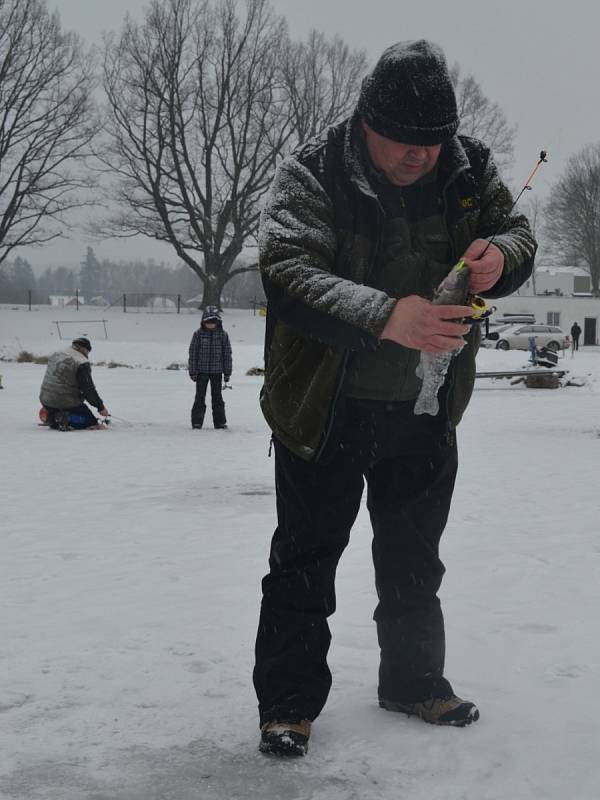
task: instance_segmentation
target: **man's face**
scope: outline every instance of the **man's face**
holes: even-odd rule
[[[216,329],[217,325],[218,324],[214,321],[207,321],[204,323],[205,327],[209,330],[213,330]]]
[[[437,162],[441,148],[441,144],[426,146],[402,144],[378,134],[363,121],[362,123],[365,134],[369,156],[374,166],[393,184],[399,186],[407,186],[413,183],[432,170]]]

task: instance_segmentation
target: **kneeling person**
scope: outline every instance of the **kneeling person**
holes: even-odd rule
[[[96,408],[101,416],[107,417],[109,413],[98,394],[91,375],[91,366],[88,360],[92,345],[87,338],[81,337],[74,340],[68,349],[55,353],[50,357],[40,391],[40,401],[48,414],[48,425],[61,430],[89,428],[98,425],[98,420],[85,401]]]

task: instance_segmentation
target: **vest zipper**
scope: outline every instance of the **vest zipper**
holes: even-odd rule
[[[322,455],[329,440],[334,423],[336,407],[340,396],[344,381],[346,370],[350,355],[350,353],[347,349],[344,354],[337,385],[332,404],[328,422],[322,442],[315,454],[315,461],[318,461]],[[377,219],[377,232],[372,257],[365,273],[365,280],[371,274],[377,259],[382,237],[382,224],[383,210],[378,199],[376,199]]]

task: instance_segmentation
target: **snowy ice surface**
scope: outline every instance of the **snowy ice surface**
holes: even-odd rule
[[[91,334],[94,360],[114,360],[138,366],[134,369],[93,368],[97,386],[110,411],[123,419],[104,432],[57,433],[35,426],[43,366],[0,362],[1,543],[0,652],[0,798],[6,800],[271,800],[594,800],[600,796],[600,687],[598,498],[600,350],[589,348],[558,363],[587,380],[583,387],[536,391],[504,381],[480,380],[459,432],[461,465],[452,513],[441,547],[447,571],[442,590],[447,626],[447,674],[460,694],[479,703],[481,720],[467,729],[439,728],[379,709],[376,702],[377,642],[371,615],[375,605],[368,517],[363,506],[338,572],[338,611],[332,619],[334,690],[315,725],[307,758],[286,762],[263,756],[257,750],[257,720],[251,673],[260,592],[274,520],[273,463],[267,456],[269,435],[257,405],[260,378],[244,375],[249,366],[261,366],[264,319],[247,311],[225,311],[224,320],[234,351],[233,389],[225,393],[230,431],[189,429],[193,386],[185,372],[164,370],[171,361],[184,362],[198,315],[128,314],[98,310],[15,310],[0,308],[0,357],[26,349],[42,355],[59,347],[53,319],[81,320],[68,328],[72,335]],[[478,358],[480,370],[526,367],[528,353],[483,351]],[[86,319],[108,318],[109,341],[101,341]]]

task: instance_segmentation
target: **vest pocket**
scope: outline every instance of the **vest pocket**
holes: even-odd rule
[[[276,385],[285,375],[289,373],[299,355],[302,348],[302,340],[297,337],[289,346],[272,368],[268,372],[268,382],[270,387]]]
[[[335,394],[343,353],[314,340],[297,338],[272,369],[267,370],[261,401],[263,412],[276,436],[284,435],[288,442],[294,442],[312,450],[316,449],[324,434],[331,407]]]

